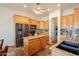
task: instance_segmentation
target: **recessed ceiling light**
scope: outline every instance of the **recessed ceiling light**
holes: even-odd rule
[[[62,6],[60,5],[62,4],[57,4],[58,7]]]
[[[48,11],[50,11],[49,7],[47,10]]]
[[[41,9],[38,5],[37,9],[40,10]]]
[[[24,9],[25,8],[28,6],[24,5]]]

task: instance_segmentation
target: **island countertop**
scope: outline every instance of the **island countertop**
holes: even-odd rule
[[[28,39],[29,40],[37,38],[44,36],[48,36],[48,33],[44,33],[42,34],[41,34],[33,36],[24,37],[24,39]]]

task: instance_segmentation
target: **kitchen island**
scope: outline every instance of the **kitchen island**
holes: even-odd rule
[[[41,35],[32,36],[24,37],[24,51],[25,55],[30,55],[28,56],[32,55],[37,52],[45,48],[45,47],[49,41],[49,37],[48,34],[39,34]]]

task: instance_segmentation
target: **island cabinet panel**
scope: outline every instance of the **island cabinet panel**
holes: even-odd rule
[[[29,55],[33,54],[35,51],[35,40],[30,40],[32,41],[28,41],[28,51]]]
[[[47,41],[46,43],[47,39],[44,39],[48,36],[43,36],[39,37],[30,39],[24,38],[24,51],[26,55],[32,55],[37,52],[41,50],[42,49],[44,49],[47,44]],[[48,38],[48,40],[49,40],[49,39]]]
[[[36,42],[35,47],[36,51],[40,50],[41,46],[40,48],[41,45],[40,44],[40,38],[39,41],[37,38],[36,40],[37,44]]]
[[[45,44],[43,37],[40,37],[40,49],[43,49],[44,47],[44,42]]]
[[[79,8],[76,8],[74,12],[75,12],[74,17],[75,18],[74,21],[74,28],[79,28]]]

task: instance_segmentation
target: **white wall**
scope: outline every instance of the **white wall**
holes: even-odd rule
[[[58,17],[58,38],[57,36],[58,40],[59,43],[60,38],[60,25],[61,13],[61,9],[57,9],[59,10],[56,10],[50,13],[49,16],[49,37],[50,35],[49,40],[50,38],[49,43],[51,42],[51,36],[53,36],[51,33],[52,29],[51,31],[51,18]]]
[[[15,33],[14,28],[15,30],[14,25],[14,20],[13,16],[16,14],[17,15],[28,16],[34,18],[36,17],[34,16],[29,14],[23,11],[16,10],[10,9],[12,8],[0,7],[0,39],[6,39],[4,41],[4,45],[10,45],[8,46],[14,45],[15,35]]]

